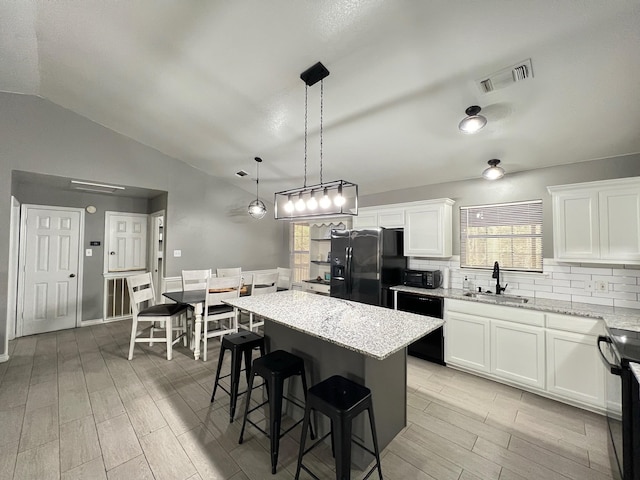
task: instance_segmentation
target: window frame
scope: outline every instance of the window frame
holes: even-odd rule
[[[543,273],[543,199],[538,199],[521,201],[479,205],[465,206],[459,206],[460,222],[460,268],[469,269],[491,270],[495,261],[500,261],[500,270],[523,273]],[[525,259],[520,265],[527,264],[531,267],[517,266],[505,261],[503,250],[499,250],[494,253],[495,260],[487,261],[489,243],[490,239],[503,239],[510,240],[511,247],[509,253],[513,258],[514,252],[514,241],[528,239],[533,250],[530,255],[520,254],[519,257]],[[474,210],[476,214],[486,213],[488,217],[486,223],[476,221],[475,227],[484,228],[489,231],[491,228],[512,227],[511,233],[487,232],[468,235],[468,231],[471,226],[469,212]],[[485,264],[471,263],[468,238],[485,239]],[[532,231],[528,232],[514,233],[512,228],[517,226],[530,226]],[[515,221],[518,215],[527,215],[530,222]],[[503,211],[499,211],[502,207]]]
[[[290,222],[289,247],[289,262],[292,273],[292,282],[297,283],[309,278],[310,266],[310,225],[306,222]],[[307,246],[307,250],[295,250],[296,240],[296,226],[300,226],[306,228]],[[307,255],[306,256],[306,261],[296,263],[296,257]]]

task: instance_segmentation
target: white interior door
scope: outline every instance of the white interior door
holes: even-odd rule
[[[106,212],[106,225],[107,243],[105,252],[108,256],[107,261],[108,272],[116,272],[138,270],[147,270],[147,231],[148,215],[127,213]]]
[[[21,323],[21,335],[28,335],[76,327],[79,312],[78,301],[79,263],[81,209],[65,209],[58,207],[39,207],[26,205],[23,209],[24,255],[21,255],[23,278],[23,303]]]

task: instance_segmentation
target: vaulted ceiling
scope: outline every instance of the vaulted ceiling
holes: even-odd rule
[[[414,0],[240,0],[236,1],[134,0],[47,0],[21,1],[1,0],[0,11],[0,91],[38,95],[151,147],[253,192],[256,156],[261,156],[261,196],[269,198],[274,191],[300,186],[303,182],[305,85],[298,75],[319,60],[332,72],[324,82],[323,180],[344,179],[358,183],[362,194],[478,177],[489,159],[500,158],[507,173],[511,172],[640,152],[640,3],[636,0],[483,0],[418,1]],[[309,88],[308,184],[319,183],[320,83]],[[530,57],[534,77],[488,93],[481,92],[476,81]],[[489,122],[486,127],[474,136],[459,133],[457,126],[469,105],[480,105]],[[247,178],[234,176],[241,168],[251,173]]]

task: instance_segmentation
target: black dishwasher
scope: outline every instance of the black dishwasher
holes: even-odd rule
[[[423,294],[410,293],[398,291],[396,307],[397,310],[443,319],[444,299],[441,297]],[[408,354],[426,360],[443,365],[445,365],[444,358],[444,343],[443,326],[442,326],[408,346]]]

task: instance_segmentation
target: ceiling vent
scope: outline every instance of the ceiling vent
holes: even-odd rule
[[[244,171],[245,170],[241,170],[235,173],[235,175],[239,177],[243,177],[248,175],[248,172]]]
[[[534,77],[532,68],[531,59],[528,59],[494,73],[483,79],[477,81],[478,87],[482,93],[489,93],[506,87],[514,83],[526,80]]]

